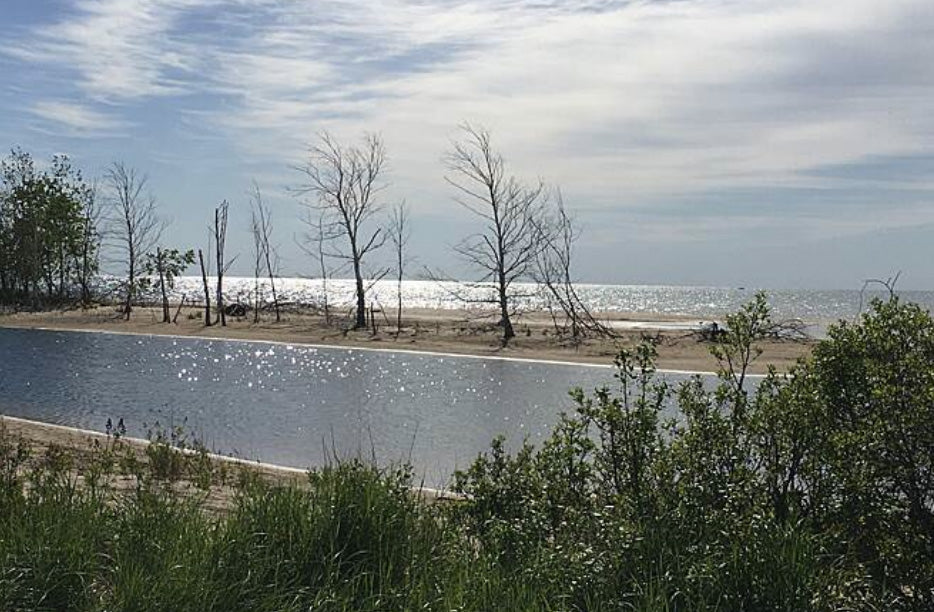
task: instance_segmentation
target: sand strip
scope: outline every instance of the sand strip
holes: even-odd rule
[[[87,452],[93,448],[95,440],[104,446],[115,439],[106,433],[74,427],[48,423],[6,415],[0,415],[0,425],[4,426],[8,433],[25,440],[40,448],[47,448],[53,444],[72,451]],[[242,467],[274,478],[279,481],[294,482],[298,479],[304,479],[309,470],[290,466],[285,466],[212,453],[205,453],[211,461]],[[425,487],[413,487],[413,491],[423,497],[430,499],[456,499],[456,495],[442,490]],[[142,449],[151,444],[150,440],[122,436],[118,439],[123,443]],[[180,449],[184,454],[195,455],[199,452],[189,449]]]

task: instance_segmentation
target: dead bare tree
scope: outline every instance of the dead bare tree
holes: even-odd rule
[[[271,243],[272,228],[273,230],[271,211],[264,201],[258,184],[254,182],[251,194],[252,212],[251,230],[254,238],[255,269],[256,289],[258,294],[260,284],[258,279],[263,268],[269,281],[277,324],[281,320],[280,308],[277,295],[275,278],[278,265],[278,255],[275,248]],[[259,308],[257,303],[254,313],[254,321],[259,321]]]
[[[223,291],[223,275],[226,270],[225,261],[225,250],[229,204],[225,199],[214,211],[214,231],[213,236],[216,252],[216,267],[217,271],[216,288],[216,307],[218,314],[218,320],[222,326],[226,326],[226,318]]]
[[[410,230],[408,226],[409,214],[406,202],[402,201],[391,210],[388,234],[394,248],[396,270],[397,290],[396,337],[402,332],[402,313],[403,309],[402,286],[406,260],[405,249],[410,239]]]
[[[326,326],[331,324],[331,316],[329,290],[329,280],[334,274],[339,273],[341,268],[333,269],[327,260],[331,257],[327,245],[341,234],[333,232],[333,228],[326,220],[326,213],[309,209],[300,220],[307,228],[300,240],[296,237],[296,244],[317,263],[322,287],[322,302],[320,306],[324,314]],[[344,265],[348,264],[345,260]]]
[[[119,162],[115,162],[106,172],[105,181],[109,190],[111,212],[109,220],[109,235],[113,241],[114,247],[126,269],[126,278],[124,282],[125,298],[123,308],[125,318],[129,321],[135,294],[139,288],[143,257],[154,248],[161,237],[165,224],[156,213],[155,199],[146,192],[147,177]]]
[[[573,248],[579,236],[579,229],[565,207],[561,190],[556,188],[553,210],[534,219],[536,238],[541,248],[536,252],[531,278],[541,287],[551,311],[556,330],[560,333],[569,333],[572,342],[579,343],[584,336],[609,337],[614,335],[612,330],[598,321],[580,298],[576,290],[572,267]],[[559,326],[557,315],[553,312],[556,305],[561,312],[564,322]]]
[[[382,245],[384,240],[381,229],[367,230],[368,221],[382,208],[376,196],[385,186],[382,182],[386,161],[385,147],[377,135],[365,135],[360,146],[342,146],[328,132],[321,132],[318,143],[310,147],[305,165],[296,167],[308,181],[293,190],[298,194],[310,197],[305,203],[309,208],[322,214],[326,235],[345,238],[348,251],[337,249],[330,256],[345,260],[351,265],[355,278],[356,304],[355,329],[366,329],[366,301],[364,279],[364,257]]]
[[[515,336],[511,317],[514,311],[513,282],[528,276],[540,245],[536,239],[535,220],[541,216],[543,204],[547,197],[543,182],[529,187],[507,172],[504,158],[492,148],[489,132],[485,128],[462,124],[463,140],[455,143],[444,159],[451,174],[445,177],[447,182],[457,190],[455,201],[485,222],[483,230],[466,238],[453,248],[458,255],[482,274],[481,282],[493,282],[496,297],[490,301],[498,305],[504,345]]]
[[[253,322],[258,323],[260,319],[260,311],[263,294],[260,278],[263,268],[263,247],[261,239],[261,235],[255,211],[252,212],[251,219],[250,230],[253,240],[254,251],[253,252],[254,258],[253,262],[254,266],[253,313]]]
[[[211,307],[210,294],[207,276],[207,270],[204,259],[203,254],[201,249],[198,249],[198,256],[202,275],[204,295],[205,305],[204,318],[205,326],[212,326],[211,313]]]
[[[865,279],[859,294],[859,304],[857,312],[857,317],[862,313],[864,306],[864,297],[867,290],[874,285],[879,285],[887,292],[889,300],[896,296],[896,287],[902,272],[898,271],[894,276],[885,279],[877,278],[873,278]]]

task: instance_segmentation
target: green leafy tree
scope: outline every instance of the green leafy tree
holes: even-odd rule
[[[38,297],[38,285],[40,277],[39,252],[39,226],[40,220],[39,209],[43,196],[42,184],[31,156],[20,149],[15,149],[0,165],[3,179],[3,212],[2,217],[3,239],[3,281],[5,290],[14,296],[29,296],[35,301]]]
[[[183,252],[177,249],[165,249],[157,247],[156,252],[146,254],[143,263],[145,273],[154,280],[155,287],[160,291],[163,311],[163,323],[171,323],[169,311],[168,291],[174,288],[175,279],[183,273],[188,266],[194,264],[194,251],[190,249]]]
[[[96,215],[87,213],[94,210],[94,192],[65,156],[54,156],[47,170],[38,170],[31,156],[20,149],[14,149],[8,157],[0,163],[0,291],[6,300],[30,300],[35,307],[41,298],[60,301],[69,297],[76,286],[80,287],[83,299],[89,297],[91,276],[95,273],[99,240]]]
[[[876,581],[901,591],[901,598],[921,608],[934,608],[934,321],[929,313],[916,304],[903,304],[896,296],[886,301],[877,301],[857,325],[842,322],[829,330],[829,340],[815,349],[808,386],[817,400],[812,407],[811,421],[819,425],[821,434],[813,443],[813,452],[819,453],[822,461],[808,464],[808,481],[819,483],[820,498],[812,494],[809,504],[819,510],[814,518],[833,527],[852,554],[872,573]]]
[[[71,283],[77,280],[78,270],[76,263],[83,254],[85,231],[94,231],[86,226],[85,203],[91,196],[90,189],[65,156],[54,156],[50,170],[43,174],[44,201],[41,207],[40,218],[42,238],[42,266],[48,295],[63,299]]]

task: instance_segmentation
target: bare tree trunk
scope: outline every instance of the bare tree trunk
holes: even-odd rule
[[[175,313],[172,319],[172,324],[177,324],[177,320],[182,309],[187,299],[187,295],[183,295],[179,302]]]
[[[269,256],[267,252],[267,268],[269,271],[269,279],[275,313],[276,323],[281,322],[281,313],[276,288],[274,275],[272,271],[272,267],[268,260]]]
[[[277,294],[275,278],[277,264],[274,264],[274,260],[278,261],[278,257],[275,253],[275,247],[271,245],[272,223],[271,211],[263,202],[261,191],[258,185],[254,180],[252,196],[253,204],[252,231],[254,235],[254,244],[256,248],[256,261],[255,272],[257,290],[259,286],[259,277],[262,263],[265,263],[266,274],[269,280],[277,324],[281,320],[281,312]],[[253,320],[258,322],[258,310]]]
[[[508,285],[507,285],[504,273],[499,273],[498,292],[501,317],[500,324],[503,329],[503,343],[505,344],[511,339],[515,337],[515,333],[510,316],[509,307]]]
[[[328,231],[328,225],[326,221],[327,212],[310,207],[304,216],[299,219],[308,228],[303,236],[304,242],[297,241],[298,246],[313,259],[318,263],[322,288],[321,304],[315,304],[324,312],[325,325],[330,326],[331,322],[329,303],[329,291],[328,280],[332,272],[326,260],[329,255],[326,251],[325,246],[326,242],[334,238],[336,234]],[[319,213],[314,216],[313,211]]]
[[[253,320],[254,324],[259,323],[260,318],[259,314],[260,310],[260,302],[261,296],[259,280],[258,274],[254,279],[254,311]]]
[[[404,200],[392,209],[389,228],[389,236],[395,248],[397,289],[396,338],[402,333],[402,313],[403,307],[402,290],[405,260],[405,248],[409,239],[408,227],[408,212]]]
[[[365,292],[362,276],[360,268],[359,259],[355,257],[353,266],[355,278],[356,294],[356,310],[355,329],[365,329],[367,326]]]
[[[375,195],[386,186],[381,183],[386,159],[384,146],[378,136],[367,135],[361,146],[342,147],[328,133],[321,133],[320,144],[311,148],[307,162],[300,169],[307,178],[307,183],[295,189],[296,193],[313,196],[313,200],[305,204],[311,209],[320,212],[327,222],[322,231],[329,238],[346,237],[349,252],[337,252],[334,256],[349,262],[352,266],[355,279],[356,301],[355,329],[366,329],[366,302],[363,278],[363,261],[368,252],[380,248],[385,238],[380,227],[371,232],[366,231],[367,222],[382,208]]]
[[[136,262],[136,255],[131,245],[129,252],[129,258],[128,279],[126,293],[126,298],[124,308],[124,312],[125,320],[130,320],[132,308],[133,293],[134,293],[136,282],[135,266]]]
[[[328,286],[328,276],[329,274],[325,257],[324,244],[325,240],[323,215],[319,218],[317,239],[318,255],[322,280],[323,306],[325,317],[325,324],[329,327],[331,323],[330,316]]]
[[[166,286],[165,271],[163,263],[162,249],[157,247],[157,259],[159,279],[162,299],[163,319],[163,323],[170,323],[171,321]]]
[[[271,266],[267,261],[267,266],[269,270],[269,275],[270,285],[272,296],[275,314],[276,321],[277,323],[281,322],[281,312],[277,294],[274,275],[273,275]]]
[[[224,252],[226,239],[228,212],[228,203],[224,200],[221,205],[215,209],[215,220],[214,233],[216,252],[217,279],[216,298],[218,317],[221,326],[226,326],[226,319],[223,289],[223,279],[225,268]]]
[[[456,202],[484,221],[484,229],[462,241],[455,249],[458,255],[482,274],[481,281],[492,281],[495,285],[495,301],[499,309],[504,345],[515,336],[511,319],[515,294],[511,289],[513,283],[527,276],[541,246],[535,238],[535,221],[542,216],[547,194],[542,183],[529,187],[507,173],[504,158],[492,149],[489,132],[464,124],[464,142],[456,142],[444,160],[452,175],[446,177],[447,182],[457,190]]]
[[[202,276],[205,304],[204,318],[205,326],[212,326],[211,315],[211,309],[210,292],[206,273],[206,269],[201,248],[198,252],[199,259]]]
[[[256,324],[260,321],[260,307],[261,299],[260,278],[263,246],[260,232],[254,212],[251,228],[254,240],[254,281],[253,304],[253,323]]]
[[[397,276],[397,322],[397,338],[402,330],[402,309],[403,305],[402,292],[402,283],[403,279],[402,272],[401,259],[400,257],[399,268],[399,272]]]

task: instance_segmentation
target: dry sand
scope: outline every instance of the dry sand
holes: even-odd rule
[[[501,346],[498,329],[488,320],[464,311],[415,309],[405,312],[402,333],[397,336],[392,312],[378,322],[378,332],[349,330],[346,321],[325,325],[323,317],[304,313],[284,313],[282,322],[276,324],[268,314],[257,324],[250,318],[229,318],[227,327],[202,325],[200,310],[183,308],[175,324],[161,323],[161,309],[138,307],[128,322],[110,306],[92,309],[27,313],[0,314],[0,327],[37,328],[273,341],[290,343],[408,350],[497,357],[587,363],[610,364],[619,348],[633,346],[646,334],[658,338],[658,368],[702,372],[714,371],[718,365],[709,353],[709,345],[688,329],[663,329],[679,325],[687,326],[698,320],[681,317],[639,313],[613,314],[611,318],[617,326],[637,325],[643,329],[618,329],[619,338],[586,340],[579,346],[571,346],[555,337],[549,317],[542,313],[524,315],[516,321],[517,337],[506,347]],[[810,352],[814,342],[769,341],[762,343],[763,354],[753,366],[753,372],[764,372],[769,363],[784,371]]]
[[[55,448],[63,452],[79,485],[83,485],[83,476],[95,456],[99,458],[106,452],[114,458],[105,476],[109,488],[119,496],[132,494],[140,483],[137,476],[120,468],[121,463],[131,456],[142,465],[147,465],[146,447],[151,443],[145,440],[130,438],[116,438],[97,432],[0,415],[0,443],[13,444],[24,443],[29,452],[29,460],[19,468],[27,473],[47,458]],[[306,471],[245,461],[209,454],[213,468],[209,486],[198,486],[184,475],[170,482],[164,482],[161,486],[170,487],[178,496],[196,498],[203,509],[212,513],[222,513],[228,509],[237,493],[236,484],[240,472],[253,475],[270,483],[303,485],[307,482]]]

